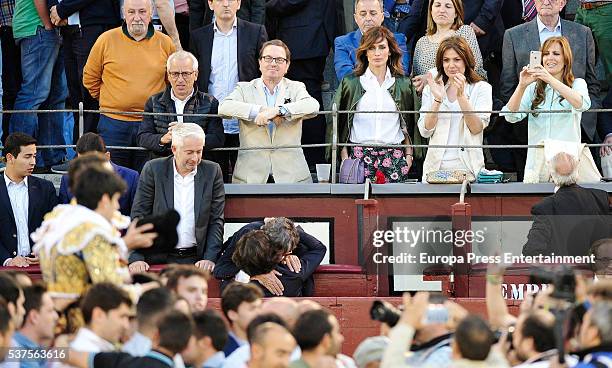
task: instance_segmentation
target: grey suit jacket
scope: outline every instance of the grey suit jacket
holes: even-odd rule
[[[501,87],[500,93],[501,103],[496,104],[495,108],[499,109],[508,102],[518,84],[520,71],[525,66],[529,64],[529,51],[540,50],[540,42],[536,18],[530,22],[516,26],[506,31],[504,36],[502,53],[503,61],[503,67],[500,79]],[[588,86],[591,103],[591,109],[596,109],[602,106],[599,98],[600,86],[594,70],[596,61],[594,40],[590,29],[577,23],[561,19],[561,34],[569,40],[573,56],[572,70],[575,77],[585,79]],[[582,115],[581,126],[588,137],[592,142],[596,133],[597,117],[595,113],[584,113]]]
[[[197,245],[197,254],[199,258],[216,262],[221,250],[223,241],[225,193],[221,170],[219,164],[206,160],[202,160],[197,169],[194,188],[195,234]],[[140,218],[153,214],[160,214],[174,207],[174,183],[173,156],[151,160],[146,163],[140,175],[139,183],[131,213],[131,218]],[[144,256],[136,251],[130,255],[130,262],[144,260]]]

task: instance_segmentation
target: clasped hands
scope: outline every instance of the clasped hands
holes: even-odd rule
[[[429,72],[426,76],[426,81],[430,89],[433,98],[439,101],[442,101],[446,95],[446,89],[443,82],[442,78],[434,78]],[[449,84],[457,90],[456,94],[458,98],[464,97],[464,91],[466,84],[466,79],[464,75],[460,73],[456,73],[455,75],[449,78]]]
[[[68,24],[67,19],[61,19],[58,14],[56,5],[55,5],[51,7],[49,16],[51,21],[53,25],[58,26],[64,26]]]
[[[283,122],[284,118],[279,115],[279,107],[267,107],[265,106],[261,108],[254,121],[259,126],[267,126],[269,121],[271,121],[278,126]]]

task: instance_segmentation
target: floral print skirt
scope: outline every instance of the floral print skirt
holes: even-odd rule
[[[404,152],[402,149],[394,148],[356,146],[350,147],[350,157],[354,159],[361,159],[364,163],[365,173],[365,177],[370,179],[371,182],[376,184],[393,183],[399,183],[406,182],[408,178],[409,167],[404,157]]]

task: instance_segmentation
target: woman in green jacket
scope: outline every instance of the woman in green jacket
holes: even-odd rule
[[[361,111],[400,111],[413,110],[413,91],[410,78],[404,76],[401,62],[402,54],[391,32],[383,27],[373,27],[364,34],[359,47],[356,52],[357,64],[354,72],[343,79],[338,88],[334,99],[338,110]],[[414,159],[412,148],[372,147],[368,145],[374,144],[383,145],[410,144],[410,137],[414,132],[415,120],[412,114],[386,113],[351,113],[338,116],[338,142],[359,144],[353,147],[343,147],[339,154],[342,160],[349,158],[361,159],[365,166],[365,175],[373,183],[394,183],[406,181]]]

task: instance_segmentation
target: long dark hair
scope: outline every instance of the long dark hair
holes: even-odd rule
[[[367,56],[367,51],[377,43],[381,42],[385,38],[388,44],[390,54],[387,61],[387,65],[390,71],[391,75],[395,77],[404,75],[402,63],[402,51],[399,47],[392,33],[384,27],[378,26],[370,29],[363,34],[360,45],[356,52],[357,63],[354,72],[356,76],[360,76],[364,74],[369,64]]]
[[[436,66],[438,74],[437,79],[442,78],[445,85],[449,79],[444,70],[443,63],[444,53],[451,49],[455,51],[463,61],[465,65],[465,70],[464,75],[468,84],[473,84],[485,80],[475,72],[475,68],[476,64],[474,55],[470,47],[464,38],[460,36],[452,36],[442,41],[438,48],[436,56]]]
[[[551,46],[556,43],[560,44],[563,53],[564,63],[564,67],[562,75],[562,83],[570,87],[572,86],[575,78],[572,71],[572,67],[573,55],[567,38],[560,36],[555,36],[546,40],[541,47],[542,54],[547,53]],[[531,110],[535,110],[545,99],[545,89],[548,84],[541,80],[536,80],[535,94],[531,106]],[[539,113],[533,113],[533,116],[537,116]],[[560,96],[560,100],[562,101],[564,97]]]

